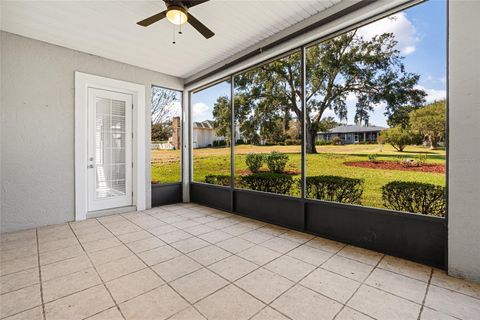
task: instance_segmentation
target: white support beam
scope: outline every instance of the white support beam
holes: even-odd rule
[[[477,16],[480,11],[480,1],[449,1],[449,72],[448,77],[449,115],[449,163],[448,192],[449,196],[448,219],[448,268],[449,274],[476,281],[480,281],[480,187],[480,146],[476,132],[480,122],[480,64],[479,60],[480,42],[477,30],[480,30],[480,21]]]
[[[190,119],[189,96],[188,91],[184,90],[182,98],[183,109],[182,126],[183,135],[182,144],[182,163],[183,189],[183,202],[190,202],[189,193],[190,171],[191,171],[190,162],[191,157],[189,145],[191,137],[189,128],[190,126]]]

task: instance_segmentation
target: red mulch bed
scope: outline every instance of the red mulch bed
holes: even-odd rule
[[[344,162],[345,165],[365,168],[376,169],[392,170],[413,171],[420,172],[441,173],[445,173],[445,165],[441,164],[424,164],[420,166],[416,167],[406,167],[399,163],[394,161],[378,161],[374,162],[370,161],[356,161],[354,162]]]

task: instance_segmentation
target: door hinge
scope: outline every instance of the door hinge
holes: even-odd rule
[[[132,195],[133,197],[134,193],[132,190]]]
[[[131,165],[132,167],[133,168],[134,168],[134,164],[133,161]]]
[[[132,131],[131,137],[132,135],[132,140],[134,137],[134,133]]]
[[[132,102],[132,109],[134,109],[134,104]]]

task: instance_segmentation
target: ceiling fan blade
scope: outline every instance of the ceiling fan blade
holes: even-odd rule
[[[140,21],[136,23],[141,26],[146,27],[166,17],[166,12],[168,11],[164,11],[159,13]]]
[[[214,32],[213,32],[202,23],[189,13],[188,14],[188,18],[187,22],[189,23],[199,32],[206,38],[210,38],[215,35]]]
[[[188,8],[190,8],[203,3],[208,1],[210,0],[183,0],[182,3]]]

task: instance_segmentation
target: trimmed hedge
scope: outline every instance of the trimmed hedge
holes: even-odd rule
[[[445,217],[446,211],[446,188],[432,184],[415,182],[393,181],[382,187],[382,198],[384,206],[387,208],[395,210],[402,211]]]
[[[290,157],[286,154],[274,151],[273,150],[270,154],[266,155],[265,159],[268,167],[271,172],[276,173],[280,173],[284,172],[285,167]]]
[[[326,145],[331,145],[333,144],[332,141],[321,139],[322,140],[317,140],[315,143],[315,145],[323,146]]]
[[[226,141],[224,140],[214,140],[213,143],[213,147],[222,147],[226,146]]]
[[[301,145],[301,140],[299,139],[285,139],[285,145]]]
[[[314,176],[306,177],[306,194],[307,198],[343,203],[356,204],[360,205],[363,192],[363,179],[349,178],[337,176],[330,176],[326,175],[324,176]]]
[[[293,183],[293,179],[290,175],[275,173],[255,173],[249,175],[240,177],[240,184],[244,187],[252,190],[259,191],[281,194],[289,194],[291,187]]]
[[[246,155],[245,162],[247,166],[252,173],[255,173],[259,171],[259,170],[262,166],[265,158],[263,154],[257,153],[250,153]]]
[[[205,183],[217,185],[226,186],[230,186],[230,175],[212,175],[214,174],[205,176]]]

